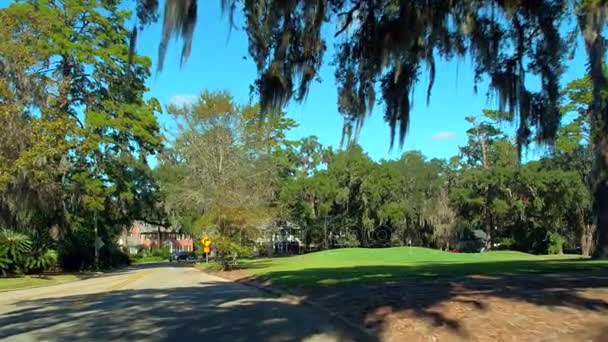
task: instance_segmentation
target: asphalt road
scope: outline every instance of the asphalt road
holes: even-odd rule
[[[97,278],[37,288],[0,293],[0,340],[21,341],[106,341],[110,340],[149,341],[311,341],[361,341],[367,338],[340,321],[309,306],[294,303],[284,298],[273,297],[254,288],[207,275],[185,264],[158,263],[131,267]]]

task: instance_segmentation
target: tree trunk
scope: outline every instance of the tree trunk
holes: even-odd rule
[[[484,169],[488,169],[489,167],[488,159],[487,154],[488,156],[487,149],[487,145],[485,139],[486,138],[481,138],[482,157],[482,161]]]
[[[274,254],[274,240],[273,235],[274,237],[274,232],[273,232],[268,240],[267,245],[267,257],[272,257]]]
[[[485,137],[482,137],[479,130],[479,126],[478,124],[474,124],[475,129],[477,138],[480,143],[481,150],[482,154],[482,165],[484,169],[488,169],[489,167],[488,159],[487,146]]]
[[[587,257],[591,256],[594,248],[595,225],[591,224],[584,224],[581,236],[581,255]]]
[[[608,258],[608,185],[605,174],[600,185],[596,185],[594,196],[596,215],[597,237],[597,246],[595,250],[594,257],[604,259]],[[604,173],[608,172],[606,165],[604,165]]]
[[[487,232],[485,247],[485,251],[492,249],[494,238],[493,234],[494,222],[492,215],[488,215],[487,217],[486,228],[486,234]]]
[[[162,248],[161,237],[160,225],[159,227],[158,225],[157,230],[158,237],[157,242],[157,248]]]
[[[589,72],[593,89],[593,98],[591,106],[591,133],[595,157],[593,168],[590,177],[590,183],[593,202],[593,212],[597,229],[597,246],[593,257],[600,258],[608,258],[608,108],[601,93],[607,89],[608,82],[604,74],[605,43],[602,34],[606,21],[605,14],[605,5],[589,3],[582,9],[583,13],[579,18],[579,24],[583,33],[590,71]]]
[[[486,232],[485,251],[492,249],[493,239],[494,239],[493,234],[494,222],[493,215],[490,208],[490,202],[488,194],[489,190],[487,186],[485,189],[485,204],[483,210],[483,215],[485,218]]]

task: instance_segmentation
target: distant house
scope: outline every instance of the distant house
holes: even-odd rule
[[[118,242],[128,254],[136,254],[141,248],[164,247],[168,247],[171,252],[178,251],[194,251],[194,242],[191,236],[183,232],[179,229],[171,227],[166,227],[141,221],[134,221],[129,229],[124,231]]]
[[[299,226],[291,222],[285,221],[278,221],[270,224],[263,229],[265,232],[264,237],[257,240],[258,245],[263,245],[267,246],[265,249],[267,254],[300,254],[303,250],[303,229]]]

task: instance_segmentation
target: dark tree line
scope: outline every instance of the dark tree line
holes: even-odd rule
[[[32,241],[25,254],[42,256],[58,254],[64,267],[76,269],[91,267],[94,261],[93,245],[96,235],[107,245],[101,250],[101,264],[109,266],[126,260],[115,244],[116,236],[136,218],[154,218],[157,186],[147,162],[148,157],[157,153],[162,147],[162,138],[155,113],[161,109],[157,99],[144,99],[146,79],[150,76],[150,58],[129,53],[130,30],[125,26],[131,14],[117,2],[63,1],[32,1],[16,2],[0,10],[0,156],[0,227],[7,229],[0,238],[0,259],[10,260],[0,271],[14,271],[15,267],[30,268],[16,257],[10,236],[19,236],[20,241]]]
[[[319,170],[309,177],[295,177],[286,181],[281,191],[281,204],[287,208],[287,217],[306,228],[306,244],[318,248],[349,246],[386,246],[417,245],[444,249],[475,250],[501,247],[535,253],[561,253],[563,248],[589,255],[593,249],[591,210],[588,191],[577,164],[591,162],[590,154],[568,155],[560,154],[519,165],[513,137],[503,136],[492,139],[500,129],[493,127],[481,137],[476,133],[470,133],[469,143],[461,148],[461,154],[448,160],[428,159],[418,151],[405,152],[400,159],[374,162],[356,144],[334,154],[324,170]],[[488,150],[486,154],[480,153],[483,139]]]

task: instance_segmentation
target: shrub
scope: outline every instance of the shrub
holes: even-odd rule
[[[42,272],[46,270],[52,269],[57,267],[59,257],[57,251],[50,249],[42,248],[38,248],[33,250],[31,254],[26,257],[24,261],[25,268],[29,271],[34,271],[38,273]]]
[[[336,243],[338,247],[344,248],[355,247],[359,247],[360,243],[355,232],[349,230],[342,236],[338,237]]]
[[[481,251],[485,246],[485,241],[487,240],[487,236],[484,231],[477,229],[464,229],[460,241],[455,245],[456,249],[466,253],[476,253]]]
[[[63,239],[59,246],[59,263],[64,270],[81,271],[87,269],[92,269],[94,266],[94,235],[89,230],[78,230],[73,232]],[[104,239],[105,244],[99,251],[99,266],[103,269],[107,269],[129,264],[131,259],[112,242]]]
[[[481,251],[484,247],[485,246],[484,242],[476,239],[472,239],[470,240],[465,240],[459,241],[456,245],[456,249],[462,252],[467,253],[477,253]]]
[[[30,236],[7,229],[0,230],[0,271],[3,275],[10,274],[21,274],[30,272],[39,273],[57,266],[58,260],[58,252],[45,246],[35,245]]]
[[[146,247],[143,246],[139,248],[137,253],[136,256],[137,258],[141,258],[149,256],[150,252],[150,250]]]
[[[23,273],[27,271],[27,267],[24,263],[26,257],[30,252],[32,248],[32,242],[30,236],[7,229],[2,229],[0,232],[0,272],[4,275],[11,273]]]
[[[503,238],[498,240],[498,247],[495,249],[502,250],[513,250],[516,246],[516,241],[512,238]]]
[[[563,247],[565,242],[565,238],[558,233],[557,232],[553,232],[549,234],[548,253],[551,254],[563,254]]]
[[[58,249],[59,255],[59,265],[65,270],[76,271],[80,271],[94,266],[94,250],[93,246],[94,240],[93,235],[86,231],[75,230],[66,236],[61,242]]]
[[[231,270],[236,266],[238,262],[238,258],[249,257],[253,254],[253,248],[246,246],[242,245],[237,242],[225,237],[222,237],[215,240],[214,244],[214,248],[216,252],[216,257],[221,264],[223,270]]]
[[[404,244],[403,236],[397,231],[396,231],[391,234],[390,242],[390,246],[392,247],[403,246]]]
[[[160,257],[164,259],[169,259],[171,253],[169,248],[165,247],[163,248],[152,248],[150,252],[151,255],[155,257]]]
[[[6,273],[8,270],[12,262],[11,261],[6,254],[5,255],[1,249],[0,252],[0,274],[2,275],[6,275]]]
[[[113,244],[108,244],[100,249],[100,268],[105,269],[109,269],[130,264],[130,259],[128,255],[123,252],[120,248]]]
[[[257,256],[261,256],[268,257],[272,256],[272,252],[271,247],[268,243],[260,243],[256,245],[257,252]]]

